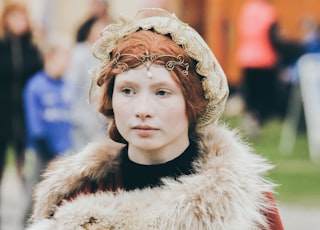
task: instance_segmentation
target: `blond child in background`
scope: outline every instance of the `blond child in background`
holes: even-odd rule
[[[72,125],[70,117],[72,98],[72,93],[69,86],[64,79],[65,72],[69,64],[70,56],[70,43],[64,38],[50,38],[43,45],[41,49],[44,61],[44,69],[34,74],[28,82],[24,90],[24,99],[27,129],[28,147],[36,153],[36,166],[34,169],[34,178],[29,178],[28,186],[30,191],[30,199],[31,197],[31,188],[40,178],[41,171],[45,168],[48,162],[58,155],[62,155],[71,150],[72,144],[70,133]],[[31,210],[31,203],[28,212]]]

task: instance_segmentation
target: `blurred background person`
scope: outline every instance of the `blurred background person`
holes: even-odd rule
[[[242,76],[243,80],[241,92],[244,99],[246,114],[244,122],[244,126],[249,135],[254,136],[256,135],[260,125],[261,125],[271,116],[275,101],[275,87],[277,75],[277,67],[278,57],[276,51],[273,46],[271,37],[275,35],[271,34],[272,28],[277,22],[277,14],[275,8],[269,0],[248,0],[243,6],[239,18],[238,30],[240,42],[237,52],[237,63],[242,71]]]
[[[81,42],[86,41],[88,32],[88,24],[90,24],[90,21],[99,19],[100,20],[106,24],[110,23],[111,22],[111,18],[108,11],[109,10],[108,1],[106,0],[90,0],[89,7],[88,15],[85,19],[84,21],[79,27],[76,33],[76,40],[77,42]]]
[[[34,178],[29,178],[27,185],[27,192],[30,203],[31,201],[31,192],[33,185],[40,180],[40,175],[48,162],[52,160],[55,156],[65,154],[72,150],[72,142],[70,133],[72,124],[70,115],[71,113],[72,94],[70,89],[64,78],[65,71],[68,67],[70,59],[70,42],[63,37],[58,36],[50,38],[44,42],[41,49],[44,60],[44,69],[34,74],[27,83],[23,94],[24,98],[28,139],[28,147],[36,152],[36,164],[34,167]],[[31,210],[31,203],[27,210],[27,216]]]
[[[8,147],[12,147],[15,157],[19,177],[22,178],[22,170],[24,161],[25,145],[25,130],[24,115],[22,99],[22,91],[26,82],[32,74],[39,70],[42,66],[41,56],[34,42],[36,33],[30,22],[28,11],[24,4],[15,2],[4,2],[0,22],[0,74],[1,78],[0,93],[0,105],[3,109],[0,116],[0,180],[1,180],[5,165],[6,159],[6,152]]]
[[[97,59],[92,55],[92,45],[97,40],[100,35],[101,31],[106,25],[105,21],[97,18],[91,18],[82,26],[82,35],[85,40],[81,42],[77,42],[74,47],[72,53],[70,65],[66,75],[67,79],[73,87],[73,91],[75,94],[74,98],[76,98],[72,105],[72,121],[73,125],[72,132],[72,137],[75,150],[79,150],[92,140],[100,137],[104,137],[106,125],[104,119],[98,119],[102,116],[97,111],[96,105],[91,103],[89,96],[91,83],[93,79],[88,72],[99,64]]]
[[[315,127],[318,125],[310,125],[311,120],[314,120],[313,115],[314,111],[317,107],[318,103],[313,100],[317,97],[317,92],[320,90],[316,78],[311,77],[317,72],[316,66],[319,61],[319,56],[316,55],[320,53],[320,29],[318,20],[310,15],[305,15],[300,19],[299,24],[302,36],[301,39],[301,49],[303,49],[302,54],[295,58],[288,68],[284,72],[282,79],[285,79],[289,87],[288,104],[283,126],[281,136],[279,147],[280,151],[285,154],[292,153],[295,143],[297,134],[312,130],[312,128],[307,128],[307,122],[309,127]],[[309,144],[310,142],[310,136],[314,136],[312,134],[308,134]],[[311,153],[314,147],[309,146],[310,152]],[[309,109],[305,108],[313,108],[310,113],[308,113]],[[294,50],[294,46],[290,49]],[[302,96],[302,91],[304,92]]]
[[[245,103],[245,113],[243,125],[249,136],[253,137],[257,136],[262,125],[271,119],[277,117],[281,119],[285,116],[291,88],[291,81],[287,71],[298,59],[304,52],[304,48],[302,44],[285,36],[279,25],[278,13],[271,0],[249,0],[244,3],[240,13],[238,25],[239,41],[239,46],[237,50],[237,65],[241,68],[243,81],[240,91]]]
[[[300,18],[299,24],[302,36],[300,40],[296,42],[290,41],[288,39],[284,42],[278,41],[280,42],[276,43],[281,55],[280,64],[282,66],[281,77],[280,77],[282,81],[287,83],[288,87],[288,106],[287,110],[286,117],[294,116],[298,126],[299,131],[305,131],[305,120],[303,108],[301,103],[300,86],[300,77],[298,71],[297,63],[300,57],[305,54],[312,53],[320,53],[320,29],[319,22],[313,17],[309,15],[306,15]]]

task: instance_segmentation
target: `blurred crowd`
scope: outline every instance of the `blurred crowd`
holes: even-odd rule
[[[319,63],[320,45],[320,22],[316,19],[308,15],[300,19],[300,25],[296,29],[301,31],[302,36],[299,40],[288,37],[285,33],[279,22],[279,16],[276,8],[271,0],[248,0],[243,5],[240,11],[237,28],[237,33],[239,36],[239,45],[235,54],[238,66],[241,70],[241,77],[242,81],[239,87],[236,91],[241,98],[243,103],[243,126],[249,137],[255,138],[259,137],[259,133],[264,124],[272,119],[279,119],[284,122],[280,143],[280,151],[287,153],[291,151],[294,145],[295,135],[298,131],[307,132],[309,141],[309,150],[319,148],[319,144],[315,147],[309,140],[314,139],[313,143],[320,143],[320,138],[314,138],[309,131],[313,129],[319,128],[319,120],[311,121],[309,114],[313,113],[315,114],[319,105],[315,103],[310,106],[310,97],[315,97],[319,98],[319,76],[314,77],[314,81],[308,81],[307,92],[301,91],[301,85],[302,79],[310,78],[309,75],[314,75],[318,73],[314,68],[310,68],[306,71],[302,72],[298,64],[302,57],[308,56],[309,63]],[[320,159],[320,152],[316,149],[317,153],[311,154]],[[306,109],[307,105],[313,109]]]
[[[26,186],[27,193],[31,198],[31,187],[40,179],[39,175],[49,161],[57,155],[69,154],[80,149],[93,139],[102,138],[106,135],[106,121],[97,113],[95,104],[88,103],[90,89],[92,82],[89,70],[98,65],[97,61],[92,54],[91,47],[98,37],[103,27],[112,21],[109,16],[107,2],[102,0],[92,0],[92,4],[89,10],[87,18],[80,24],[75,37],[71,40],[59,34],[47,36],[32,25],[27,7],[21,3],[10,2],[3,6],[0,22],[0,74],[2,81],[0,88],[0,105],[2,109],[0,116],[0,184],[6,164],[6,152],[10,148],[14,154],[18,175]],[[259,129],[270,119],[277,116],[284,120],[288,113],[288,107],[292,91],[299,82],[299,74],[296,68],[298,59],[307,53],[320,53],[320,34],[319,23],[311,18],[305,18],[301,23],[301,28],[305,35],[302,41],[294,41],[282,35],[276,11],[269,0],[250,0],[241,10],[237,32],[241,40],[236,55],[238,64],[242,71],[242,84],[236,91],[244,101],[244,125],[249,135],[254,136],[258,135]],[[36,154],[35,172],[32,178],[25,178],[23,171],[26,154]],[[31,202],[25,216],[30,213]]]
[[[106,133],[106,122],[98,116],[96,105],[88,102],[90,88],[92,80],[89,70],[97,66],[98,62],[92,55],[91,46],[99,36],[102,29],[109,21],[107,1],[92,0],[87,18],[80,24],[75,38],[71,39],[63,34],[45,34],[33,27],[27,6],[20,2],[9,1],[4,4],[0,21],[0,74],[2,81],[0,92],[0,101],[3,111],[0,116],[0,184],[6,164],[6,153],[9,149],[13,152],[18,175],[26,189],[26,193],[30,198],[26,214],[26,220],[31,210],[31,198],[32,188],[40,179],[41,172],[50,160],[59,155],[70,154],[79,150],[94,139],[103,137]],[[26,163],[32,164],[33,172],[27,176],[24,172],[24,167]],[[35,155],[35,162],[26,162],[30,153]]]

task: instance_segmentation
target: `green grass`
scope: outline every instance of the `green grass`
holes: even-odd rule
[[[270,172],[269,177],[276,183],[280,185],[277,189],[278,193],[274,196],[279,202],[301,205],[320,207],[320,164],[312,163],[309,157],[307,137],[304,131],[297,134],[296,141],[292,153],[288,154],[284,154],[279,151],[279,147],[282,124],[279,120],[272,120],[263,126],[259,137],[248,141],[252,143],[253,148],[260,154],[268,158],[276,167]],[[230,120],[231,127],[241,126],[240,118],[233,118]]]

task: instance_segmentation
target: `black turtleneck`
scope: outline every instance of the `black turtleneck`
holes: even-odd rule
[[[193,173],[194,171],[192,164],[197,157],[197,148],[195,143],[191,142],[187,149],[180,155],[176,158],[172,160],[165,163],[153,165],[144,165],[136,163],[130,160],[128,156],[128,151],[127,147],[123,149],[122,153],[121,168],[122,181],[123,189],[127,190],[142,189],[148,187],[153,187],[161,185],[161,178],[169,177],[172,178],[176,178],[182,175],[187,175]]]

